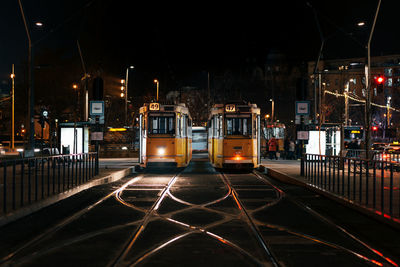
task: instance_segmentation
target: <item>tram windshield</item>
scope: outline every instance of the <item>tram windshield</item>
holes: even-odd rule
[[[157,114],[153,115],[149,115],[149,134],[175,134],[175,118],[174,114],[165,114],[159,115],[161,114]]]
[[[250,116],[242,117],[229,117],[227,116],[225,120],[226,135],[238,135],[251,136],[252,134],[252,121]]]

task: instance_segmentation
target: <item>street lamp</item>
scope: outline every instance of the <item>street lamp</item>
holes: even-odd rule
[[[11,95],[12,107],[12,119],[11,140],[11,151],[14,151],[14,143],[15,125],[15,89],[15,79],[14,64],[12,64],[12,73],[10,77],[11,77],[12,81],[12,91]]]
[[[357,23],[357,26],[362,27],[366,25],[367,24],[363,21],[361,21]]]
[[[157,95],[156,100],[158,103],[159,95],[159,81],[156,79],[154,79],[154,83],[156,83],[157,87]]]
[[[132,65],[127,68],[126,69],[126,82],[125,87],[126,85],[125,96],[125,123],[127,126],[128,120],[128,113],[127,109],[128,105],[127,106],[128,100],[128,83],[129,73],[129,69],[134,69],[134,66]],[[122,93],[121,92],[121,97],[123,97]]]
[[[367,50],[367,63],[365,67],[365,79],[366,93],[365,116],[365,146],[366,158],[369,159],[370,153],[370,136],[371,116],[370,112],[371,106],[370,80],[371,73],[370,54],[370,46],[376,22],[380,7],[381,1],[382,0],[379,0],[374,19],[372,27],[370,33],[366,48]]]
[[[272,99],[269,100],[273,103],[272,104],[271,119],[272,122],[274,122],[274,100]]]
[[[27,22],[25,16],[21,0],[18,0],[19,5],[27,36],[28,40],[28,63],[29,67],[28,74],[29,84],[28,88],[29,106],[28,112],[29,122],[29,149],[33,151],[34,149],[34,143],[35,141],[34,136],[35,132],[34,127],[34,89],[34,59],[33,46],[38,42],[42,40],[42,38],[34,43],[32,41]],[[38,27],[43,27],[43,22],[37,22],[34,24]]]

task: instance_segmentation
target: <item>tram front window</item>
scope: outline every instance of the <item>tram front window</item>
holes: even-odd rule
[[[150,116],[149,125],[149,133],[152,134],[168,134],[172,135],[175,134],[175,119],[173,115],[171,116]]]
[[[252,132],[252,121],[250,117],[228,117],[225,119],[226,135],[238,135],[251,136]]]

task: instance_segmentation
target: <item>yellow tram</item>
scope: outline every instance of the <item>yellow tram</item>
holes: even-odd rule
[[[209,158],[214,167],[227,169],[231,168],[250,169],[258,167],[260,163],[260,110],[256,104],[216,104],[211,109],[208,124],[208,148]]]
[[[166,166],[173,167],[184,167],[188,165],[192,156],[192,128],[191,130],[192,121],[188,109],[185,104],[171,105],[165,105],[158,103],[146,103],[140,109],[140,115],[139,160],[142,167],[148,167],[157,166],[162,167]]]

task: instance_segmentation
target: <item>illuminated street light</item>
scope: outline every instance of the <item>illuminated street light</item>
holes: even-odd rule
[[[274,101],[275,100],[271,99],[268,101],[272,102],[272,106],[271,117],[273,123],[274,121]]]
[[[125,94],[125,123],[127,126],[128,122],[128,91],[128,87],[129,71],[130,69],[133,70],[135,66],[131,65],[127,68],[126,69],[126,76],[125,89],[126,87]],[[121,89],[122,91],[122,86]]]
[[[156,79],[154,79],[154,83],[156,83],[157,87],[157,95],[156,100],[158,103],[159,95],[159,81]]]
[[[34,24],[38,27],[43,27],[43,23],[41,22],[37,22]]]
[[[366,25],[367,24],[363,21],[361,21],[357,23],[357,26],[362,27]]]

